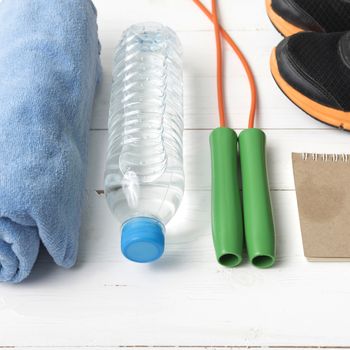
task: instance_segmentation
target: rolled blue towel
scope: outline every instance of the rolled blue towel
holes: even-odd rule
[[[70,268],[76,261],[87,165],[87,142],[95,90],[101,72],[95,8],[90,0],[1,0],[0,5],[0,188],[0,281],[19,282],[28,276],[36,260],[41,242],[58,265]]]

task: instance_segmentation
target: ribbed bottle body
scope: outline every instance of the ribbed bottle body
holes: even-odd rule
[[[133,217],[149,217],[157,219],[166,224],[175,213],[181,201],[184,190],[183,155],[182,143],[183,129],[182,55],[179,40],[173,31],[159,24],[142,24],[132,26],[124,32],[122,39],[117,48],[114,60],[113,77],[108,128],[109,132],[107,163],[105,174],[105,191],[108,204],[112,211],[122,223]]]

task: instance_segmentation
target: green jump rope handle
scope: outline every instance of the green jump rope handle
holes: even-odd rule
[[[243,239],[243,219],[238,179],[237,136],[233,129],[221,127],[213,130],[210,136],[212,175],[212,230],[215,250],[217,259],[220,264],[229,267],[233,267],[238,265],[242,262]]]
[[[260,129],[252,128],[241,132],[239,136],[240,159],[242,180],[243,202],[244,221],[246,242],[249,259],[253,265],[262,268],[267,268],[272,266],[275,262],[275,239],[274,226],[270,198],[267,174],[265,150],[266,138],[265,134]]]

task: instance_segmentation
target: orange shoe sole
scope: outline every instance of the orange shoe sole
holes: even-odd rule
[[[336,109],[325,106],[316,102],[305,96],[288,84],[283,78],[280,74],[278,67],[276,56],[276,49],[274,49],[271,55],[270,62],[270,67],[272,75],[277,84],[284,94],[296,105],[305,112],[314,118],[322,122],[332,126],[350,131],[350,112],[346,112]]]
[[[266,5],[266,9],[268,16],[275,27],[283,36],[287,37],[297,33],[300,32],[304,31],[303,29],[296,26],[292,24],[285,20],[274,11],[272,7],[272,0],[267,0],[265,1]]]

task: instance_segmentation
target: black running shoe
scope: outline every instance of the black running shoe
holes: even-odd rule
[[[267,13],[271,21],[277,30],[284,36],[289,36],[302,31],[326,32],[326,33],[346,31],[350,30],[350,0],[266,0]]]
[[[350,32],[336,33],[320,33],[304,32],[292,36],[283,40],[273,51],[271,57],[271,72],[276,82],[284,94],[299,107],[314,118],[333,126],[350,130]]]

